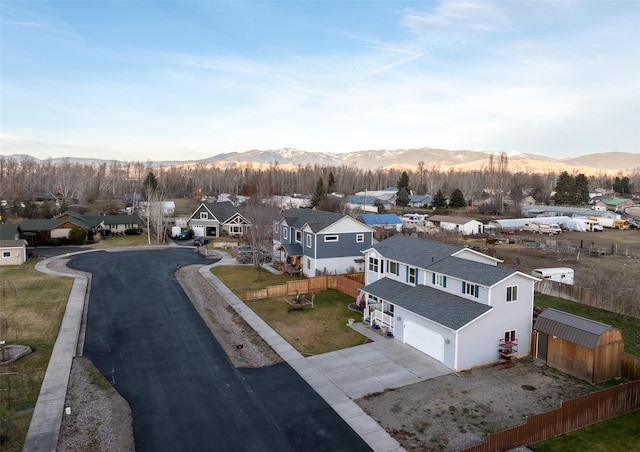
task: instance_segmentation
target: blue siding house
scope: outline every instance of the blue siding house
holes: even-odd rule
[[[295,273],[302,273],[308,277],[326,274],[344,274],[353,271],[357,272],[364,271],[364,261],[361,251],[372,246],[373,240],[373,229],[347,215],[337,213],[314,210],[293,208],[282,213],[274,223],[273,237],[274,247],[274,259],[281,262],[285,269],[290,269]]]

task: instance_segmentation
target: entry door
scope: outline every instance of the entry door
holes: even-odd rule
[[[537,347],[537,352],[536,357],[546,362],[547,361],[548,339],[548,335],[544,333],[538,332],[537,335],[538,342]]]

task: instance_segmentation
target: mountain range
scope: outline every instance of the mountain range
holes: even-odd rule
[[[251,164],[255,168],[264,168],[277,163],[281,169],[293,169],[299,166],[313,165],[326,166],[347,166],[370,170],[395,168],[414,170],[421,161],[426,169],[465,171],[488,169],[491,154],[497,164],[501,153],[488,151],[448,150],[424,147],[419,149],[379,150],[368,150],[342,154],[322,152],[310,152],[287,148],[272,150],[254,150],[219,154],[205,159],[177,161],[154,161],[152,166],[187,166],[202,164],[226,168]],[[628,173],[640,171],[640,153],[611,152],[591,154],[569,158],[556,158],[517,152],[506,152],[509,172],[557,172],[582,173],[589,175]],[[68,158],[51,158],[53,162],[66,160],[73,163],[97,164],[113,162],[112,159]],[[20,160],[27,158],[37,159],[19,153],[8,157]]]

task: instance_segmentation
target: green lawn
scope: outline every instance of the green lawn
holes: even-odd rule
[[[13,344],[27,345],[34,351],[13,363],[0,367],[0,375],[0,451],[21,451],[42,382],[58,332],[73,280],[67,277],[59,277],[40,273],[33,268],[38,260],[30,260],[23,266],[2,267],[0,274],[1,287],[0,296],[0,317],[6,319],[7,330],[2,340],[6,340],[8,345]]]
[[[554,438],[545,441],[529,447],[536,452],[569,452],[578,451],[601,452],[623,452],[640,450],[640,409],[630,413]]]
[[[352,297],[335,290],[329,290],[316,293],[314,308],[308,307],[303,311],[289,311],[285,298],[272,298],[244,302],[296,349],[303,354],[318,354],[363,344],[367,339],[347,326],[348,319],[352,318],[356,321],[361,321],[362,315],[347,308],[348,304],[354,301]],[[254,268],[250,266],[214,266],[210,271],[215,275],[236,294],[252,290],[262,289],[268,286],[282,284],[288,280],[299,280],[299,277],[272,274],[261,269],[261,280],[257,282]]]
[[[640,319],[638,319],[587,306],[566,300],[541,294],[537,292],[535,294],[535,305],[545,309],[550,307],[577,315],[609,325],[621,330],[622,332],[625,344],[625,352],[635,356],[640,357]]]
[[[148,245],[148,238],[146,234],[141,234],[139,235],[108,236],[104,240],[97,244],[91,246],[92,249],[101,249],[117,247],[140,246]],[[152,234],[151,239],[151,245],[156,245],[155,237]]]

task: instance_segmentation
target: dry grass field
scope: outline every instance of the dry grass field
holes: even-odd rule
[[[30,423],[31,417],[58,332],[73,280],[69,278],[47,275],[34,270],[36,260],[30,260],[23,266],[1,267],[0,318],[4,319],[1,340],[5,340],[7,344],[17,344],[29,346],[33,352],[9,364],[0,366],[0,451],[20,451]]]

